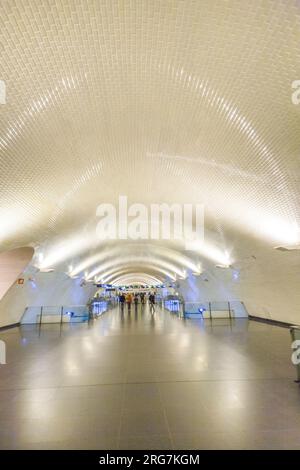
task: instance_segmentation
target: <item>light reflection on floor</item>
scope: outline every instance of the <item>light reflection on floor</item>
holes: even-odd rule
[[[91,323],[35,326],[24,326],[0,332],[0,336],[7,344],[7,365],[0,367],[0,448],[93,448],[104,449],[241,448],[300,448],[300,389],[294,382],[295,372],[290,360],[289,330],[246,320],[183,320],[170,313],[158,310],[154,315],[140,306],[122,313],[117,308]]]

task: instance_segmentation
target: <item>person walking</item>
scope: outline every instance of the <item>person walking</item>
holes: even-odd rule
[[[119,296],[119,302],[121,309],[121,313],[125,312],[124,311],[125,297],[124,293],[121,293]]]
[[[131,308],[132,299],[132,295],[129,291],[126,295],[126,301],[128,308],[128,312],[130,312]]]
[[[155,297],[154,293],[150,293],[149,298],[149,305],[150,313],[153,314],[154,314],[155,310]]]

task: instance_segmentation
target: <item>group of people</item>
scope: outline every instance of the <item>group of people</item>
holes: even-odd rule
[[[135,307],[140,303],[143,305],[145,305],[148,296],[149,305],[151,314],[152,313],[154,313],[155,309],[155,294],[153,293],[149,293],[147,297],[145,292],[134,293],[128,292],[125,294],[122,292],[119,296],[119,302],[122,310],[124,307],[125,303],[128,307],[128,310],[132,309],[131,308],[132,303],[134,303]]]

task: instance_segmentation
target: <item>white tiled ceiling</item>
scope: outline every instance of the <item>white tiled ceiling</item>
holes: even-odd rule
[[[127,195],[131,202],[188,202],[205,204],[207,239],[221,250],[231,249],[233,259],[248,255],[257,242],[265,245],[267,251],[276,245],[298,242],[300,161],[300,106],[292,104],[292,82],[300,78],[300,2],[285,0],[123,0],[59,0],[0,0],[0,79],[5,81],[7,93],[6,105],[0,105],[0,236],[1,250],[29,244],[38,247],[44,259],[76,265],[104,250],[108,250],[107,260],[112,260],[111,245],[115,250],[114,259],[121,260],[132,255],[167,258],[166,253],[158,254],[154,245],[113,243],[108,247],[95,249],[87,234],[93,225],[97,206],[100,202],[115,202],[120,194]],[[139,259],[132,262],[132,272],[157,272]],[[201,254],[188,254],[195,264],[203,261]],[[97,263],[88,267],[89,272],[97,267]],[[182,257],[177,264],[185,268]],[[239,246],[239,233],[243,239]]]

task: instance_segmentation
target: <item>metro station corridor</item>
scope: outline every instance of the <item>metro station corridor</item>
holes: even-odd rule
[[[300,449],[300,0],[0,0],[0,449],[93,449],[97,452],[79,453],[90,458],[115,450],[169,450],[212,449]],[[119,303],[132,304],[131,312],[119,310]],[[76,459],[76,452],[62,453]],[[149,311],[156,304],[155,315]]]
[[[45,449],[180,449],[265,448],[269,449],[300,448],[300,412],[299,405],[300,391],[294,382],[294,369],[289,360],[290,342],[288,329],[243,319],[185,320],[158,308],[152,316],[147,306],[139,305],[136,311],[133,306],[129,314],[126,308],[122,315],[118,307],[89,323],[66,325],[30,325],[9,329],[1,334],[7,343],[10,353],[8,365],[0,370],[0,448]]]

